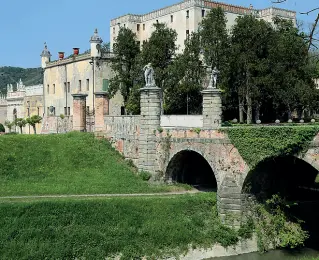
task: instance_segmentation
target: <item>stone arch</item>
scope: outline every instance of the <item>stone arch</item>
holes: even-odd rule
[[[170,181],[188,184],[202,188],[217,189],[217,184],[218,182],[216,173],[213,166],[208,158],[206,158],[205,153],[199,150],[191,148],[193,149],[181,149],[177,151],[170,155],[168,163],[165,172],[165,178]]]
[[[241,189],[241,194],[254,193],[260,192],[263,193],[274,193],[281,193],[285,196],[290,194],[291,190],[295,189],[299,186],[308,186],[315,181],[319,171],[318,164],[313,161],[306,160],[303,156],[279,156],[272,158],[268,158],[261,161],[252,169],[244,173],[240,187]]]

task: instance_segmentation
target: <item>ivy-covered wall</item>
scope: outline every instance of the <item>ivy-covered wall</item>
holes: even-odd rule
[[[280,156],[296,155],[307,150],[311,142],[318,133],[319,131],[319,126],[315,125],[307,125],[303,126],[286,126],[248,127],[241,127],[227,128],[223,129],[228,135],[232,143],[238,150],[240,154],[249,166],[253,168],[260,162],[268,158]]]

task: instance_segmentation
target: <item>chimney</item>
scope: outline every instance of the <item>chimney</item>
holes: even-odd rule
[[[79,48],[73,48],[73,55],[75,56],[79,55]]]
[[[64,52],[58,52],[59,56],[59,60],[63,60],[64,58]]]

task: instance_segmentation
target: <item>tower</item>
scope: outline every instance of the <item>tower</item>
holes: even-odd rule
[[[103,41],[101,37],[98,35],[98,31],[99,30],[95,29],[94,34],[91,38],[90,40],[91,46],[91,57],[94,58],[100,58],[101,56],[101,45]]]
[[[45,41],[44,46],[45,44],[44,49],[42,52],[40,56],[41,56],[41,65],[43,69],[46,67],[46,63],[50,62],[50,60],[51,56],[52,56],[50,52],[47,48],[47,45]]]

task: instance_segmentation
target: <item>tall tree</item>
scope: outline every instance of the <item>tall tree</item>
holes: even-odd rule
[[[205,75],[205,70],[201,58],[200,35],[197,33],[192,33],[189,38],[185,42],[185,48],[182,55],[177,55],[174,61],[169,67],[169,74],[167,87],[165,97],[165,112],[172,114],[197,114],[201,112],[202,98],[200,91],[203,89],[203,82]]]
[[[22,135],[22,131],[23,127],[25,127],[27,123],[27,121],[25,119],[21,118],[17,118],[15,121],[15,125],[19,127],[20,128],[20,132]]]
[[[240,116],[241,121],[243,117],[242,113],[244,105],[244,101],[246,102],[247,112],[247,123],[251,124],[253,120],[253,106],[255,105],[258,112],[264,97],[262,93],[263,93],[269,73],[267,73],[267,69],[269,68],[267,59],[269,50],[269,42],[271,41],[273,30],[270,24],[262,20],[258,20],[251,15],[236,18],[236,22],[237,22],[233,28],[231,41],[232,47],[232,70],[236,73],[235,80],[238,88],[237,91],[239,100]]]
[[[133,73],[136,62],[136,58],[140,52],[140,47],[138,41],[137,43],[136,34],[129,29],[130,28],[121,27],[119,32],[115,43],[113,49],[115,55],[112,61],[111,66],[114,72],[115,72],[115,76],[110,80],[109,95],[114,96],[119,90],[123,97],[125,106],[126,106],[128,101],[131,90],[134,85],[134,80]]]
[[[152,25],[156,28],[152,33],[148,41],[143,44],[143,49],[142,49],[140,62],[144,65],[151,62],[153,69],[154,67],[156,85],[161,88],[164,93],[167,86],[167,79],[169,75],[168,67],[172,62],[174,56],[177,49],[176,42],[177,38],[177,34],[175,30],[168,28],[165,24],[159,23]],[[163,105],[162,106],[162,113],[163,111]],[[163,104],[163,98],[161,103]]]

